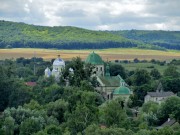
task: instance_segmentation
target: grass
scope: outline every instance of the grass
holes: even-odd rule
[[[70,60],[74,57],[80,56],[83,60],[87,57],[88,54],[94,51],[97,53],[106,61],[107,59],[111,61],[118,60],[132,60],[135,58],[137,58],[141,60],[149,60],[154,59],[159,60],[163,60],[180,59],[180,51],[178,51],[170,50],[166,51],[148,50],[132,48],[124,48],[108,49],[88,50],[67,50],[47,49],[41,49],[23,48],[17,48],[13,49],[0,49],[0,59],[6,59],[15,58],[13,59],[20,57],[30,58],[34,56],[35,53],[36,57],[41,57],[46,60],[49,60],[58,56],[56,55],[61,55],[62,58],[66,60]]]
[[[159,69],[158,70],[162,75],[164,71],[164,70],[169,66],[165,65],[162,66],[158,64],[148,63],[130,63],[124,64],[126,63],[120,63],[126,70],[131,71],[138,69],[145,69],[150,72],[153,68]],[[180,67],[177,66],[178,70],[177,68],[178,72],[180,72]]]

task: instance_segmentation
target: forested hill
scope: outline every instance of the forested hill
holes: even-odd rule
[[[75,49],[83,49],[88,48],[92,49],[101,48],[105,48],[126,47],[135,47],[140,44],[140,43],[128,39],[121,36],[108,33],[100,31],[96,31],[88,30],[80,28],[72,27],[66,26],[68,27],[60,27],[62,26],[55,27],[37,26],[25,24],[23,23],[19,23],[4,21],[0,21],[0,46],[1,48],[8,47],[26,47],[47,48],[54,48]]]
[[[129,39],[131,39],[141,41],[144,43],[152,44],[155,45],[163,47],[169,49],[175,49],[180,50],[180,31],[164,31],[160,30],[156,31],[144,30],[125,30],[123,31],[107,31],[110,33],[125,37]]]
[[[155,49],[164,49],[161,47],[172,49],[176,49],[180,50],[180,32],[164,31],[139,31],[135,30],[127,31],[96,31],[88,30],[80,28],[67,26],[65,27],[59,26],[53,27],[41,26],[29,25],[24,23],[20,23],[5,21],[0,21],[0,48],[23,48],[27,47],[46,48],[80,49],[89,49],[114,48],[121,47],[125,48],[132,47],[146,48]]]

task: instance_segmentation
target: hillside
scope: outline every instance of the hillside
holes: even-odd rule
[[[75,27],[65,26],[66,27],[59,26],[53,27],[41,26],[29,25],[24,23],[20,23],[5,21],[0,21],[0,48],[47,48],[70,49],[92,49],[115,48],[133,48],[131,47],[145,48],[159,50],[164,50],[165,48],[170,49],[175,49],[180,50],[180,32],[172,31],[141,31],[137,30],[123,31],[96,31],[79,28]]]
[[[0,21],[0,46],[1,48],[10,47],[17,48],[22,47],[26,47],[47,48],[55,48],[72,49],[76,49],[105,48],[127,47],[135,47],[141,43],[135,42],[137,41],[130,40],[121,36],[108,33],[100,31],[94,31],[73,27],[60,27],[62,26],[57,27],[35,26],[22,23],[18,23],[5,21]]]
[[[162,30],[156,31],[140,30],[125,30],[123,31],[107,31],[110,33],[125,37],[129,39],[136,40],[149,44],[151,44],[155,45],[169,49],[175,49],[180,50],[180,31],[160,31]]]

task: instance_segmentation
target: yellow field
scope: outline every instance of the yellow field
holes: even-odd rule
[[[171,50],[165,51],[149,50],[135,49],[134,48],[128,49],[117,48],[115,49],[106,49],[94,50],[97,53],[105,60],[128,60],[132,60],[135,58],[137,58],[141,60],[148,60],[152,59],[165,60],[176,59],[180,59],[180,51],[175,51]],[[58,56],[56,55],[61,55],[62,58],[66,60],[69,60],[73,58],[74,57],[79,56],[83,59],[85,59],[89,53],[93,52],[93,50],[62,50],[44,49],[37,49],[23,48],[20,48],[16,49],[0,49],[0,59],[6,59],[22,57],[29,58],[33,57],[35,52],[36,57],[41,57],[46,60],[49,60]]]

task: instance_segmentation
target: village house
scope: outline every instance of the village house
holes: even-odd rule
[[[158,86],[157,90],[155,91],[157,92],[147,92],[147,94],[144,99],[145,104],[146,103],[150,101],[156,102],[160,104],[166,100],[168,98],[172,96],[173,96],[177,95],[170,91],[165,92],[163,89],[161,82]]]

